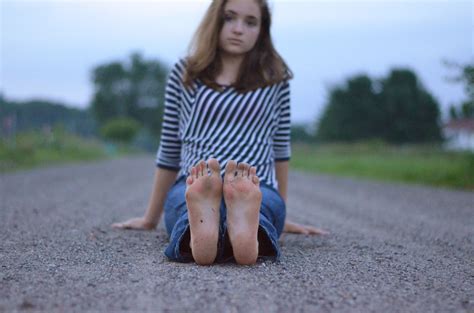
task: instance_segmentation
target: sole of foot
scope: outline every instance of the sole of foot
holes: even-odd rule
[[[206,166],[206,161],[201,161],[195,166],[191,168],[190,174],[186,181],[186,191],[185,195],[188,213],[190,228],[190,246],[195,262],[200,265],[209,265],[214,262],[217,254],[217,248],[219,231],[220,205],[222,197],[222,180],[220,174],[220,165],[216,159],[209,159]]]
[[[229,238],[232,246],[234,257],[237,263],[243,265],[248,265],[255,264],[258,256],[258,242],[257,238],[259,221],[259,215],[262,197],[259,184],[259,179],[256,174],[256,168],[244,163],[237,163],[232,160],[227,163],[225,171],[223,190],[223,194],[227,209],[227,221]]]

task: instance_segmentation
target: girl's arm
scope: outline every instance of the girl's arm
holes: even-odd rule
[[[286,204],[287,202],[287,197],[288,175],[289,164],[288,160],[283,162],[275,162],[276,177],[278,182],[278,186],[279,192]],[[287,219],[286,218],[284,226],[284,232],[304,234],[313,234],[318,235],[329,234],[325,231],[312,226],[298,224]]]
[[[164,202],[168,191],[177,178],[177,172],[157,167],[155,172],[155,176],[148,207],[143,217],[133,218],[123,222],[112,224],[112,227],[117,228],[126,229],[153,230],[159,222],[163,211]]]
[[[276,178],[278,182],[278,186],[279,192],[285,203],[287,202],[287,190],[288,176],[289,162],[287,161],[276,161],[275,164]]]
[[[133,229],[144,229],[149,230],[154,229],[159,222],[163,211],[164,202],[168,191],[176,179],[179,169],[180,163],[181,141],[178,133],[180,110],[180,99],[181,95],[179,91],[182,89],[181,78],[183,65],[181,60],[174,65],[169,74],[165,88],[164,111],[162,127],[161,138],[156,160],[157,167],[155,171],[155,177],[148,207],[143,217],[134,218],[121,223],[116,223],[111,226],[118,228]]]
[[[288,80],[281,87],[277,100],[277,106],[279,114],[278,125],[273,139],[274,143],[273,150],[274,148],[276,178],[278,182],[278,186],[279,192],[285,203],[287,203],[288,170],[289,166],[289,161],[291,154],[290,140],[291,126],[290,91],[290,86]],[[311,226],[297,224],[286,219],[284,226],[284,232],[307,234],[325,234],[326,232]]]

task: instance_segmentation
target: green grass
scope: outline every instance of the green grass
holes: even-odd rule
[[[466,152],[447,152],[436,146],[423,145],[391,146],[378,142],[367,142],[369,143],[345,144],[332,144],[316,145],[294,144],[292,159],[290,163],[293,169],[313,172],[355,177],[369,178],[387,181],[395,181],[474,190],[474,154]]]
[[[40,166],[73,162],[76,161],[83,161],[98,160],[135,152],[135,150],[122,145],[116,145],[106,144],[96,139],[85,139],[65,132],[60,129],[56,129],[51,132],[47,133],[39,131],[21,133],[11,138],[1,138],[0,143],[0,172],[10,172],[15,170],[32,168]]]
[[[418,145],[400,146],[392,146],[377,142],[368,142],[353,144],[330,144],[318,145],[294,144],[292,159],[290,164],[293,169],[319,173],[377,179],[387,181],[395,181],[474,190],[474,154],[466,152],[447,152],[436,146]],[[20,169],[26,169],[40,166],[78,161],[96,160],[116,157],[141,151],[122,145],[106,144],[98,140],[86,139],[72,135],[57,129],[48,134],[40,131],[34,132],[22,133],[12,138],[0,138],[0,172],[8,172]]]

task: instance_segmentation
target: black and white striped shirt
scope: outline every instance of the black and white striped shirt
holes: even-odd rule
[[[244,93],[239,93],[231,86],[224,87],[222,91],[215,90],[202,83],[199,79],[195,80],[193,89],[184,87],[182,79],[185,68],[185,60],[181,59],[173,67],[168,76],[165,92],[165,107],[161,138],[156,157],[156,166],[163,168],[179,171],[179,176],[188,175],[190,168],[201,160],[206,160],[212,157],[217,159],[221,166],[223,175],[227,161],[245,162],[257,168],[257,174],[262,181],[276,188],[278,187],[275,175],[275,161],[288,161],[291,155],[290,140],[290,87],[288,81],[285,81]]]

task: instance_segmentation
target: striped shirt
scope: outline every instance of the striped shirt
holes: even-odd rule
[[[168,75],[165,93],[165,107],[160,144],[156,156],[156,165],[161,168],[179,171],[179,175],[189,175],[189,169],[201,160],[216,158],[220,163],[223,175],[227,161],[245,162],[257,168],[257,174],[262,182],[277,188],[278,184],[275,175],[275,161],[288,161],[291,155],[290,138],[290,87],[288,81],[285,81],[240,94],[231,86],[227,86],[221,91],[214,90],[197,79],[193,82],[194,88],[186,88],[182,80],[185,69],[185,59],[180,59],[173,67]]]

